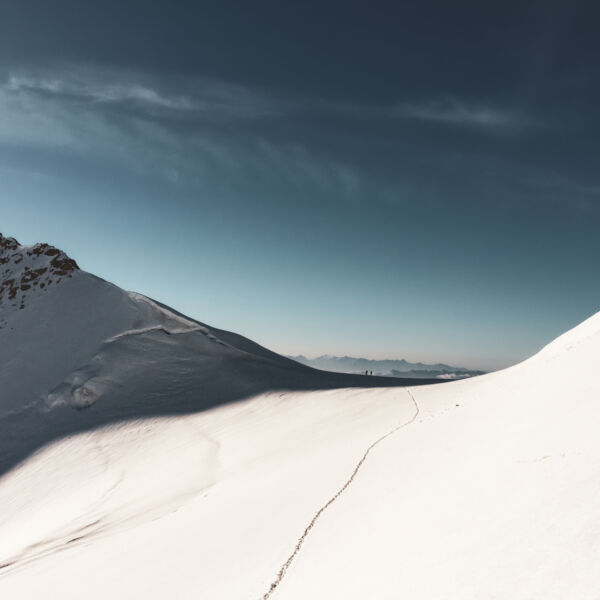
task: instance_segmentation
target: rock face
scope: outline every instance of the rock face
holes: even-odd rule
[[[29,247],[20,245],[15,238],[4,237],[0,232],[0,307],[9,307],[21,309],[25,309],[27,305],[27,296],[33,289],[46,290],[52,285],[57,285],[65,278],[71,278],[73,272],[79,270],[78,264],[63,252],[54,247],[47,244],[38,244]],[[0,328],[4,324],[0,319]]]

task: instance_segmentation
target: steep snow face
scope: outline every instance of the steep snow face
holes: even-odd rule
[[[28,247],[19,245],[17,240],[0,236],[0,406],[0,417],[17,413],[33,406],[54,407],[65,404],[78,408],[90,407],[113,383],[120,385],[111,375],[96,377],[99,372],[107,373],[106,362],[110,363],[127,337],[156,334],[160,336],[199,333],[217,354],[224,346],[206,327],[177,314],[139,294],[127,292],[79,269],[76,263],[61,251],[44,243]],[[161,357],[159,352],[153,358],[158,362]],[[129,367],[135,364],[134,352]]]
[[[170,318],[163,310],[154,309],[149,303],[79,269],[74,261],[52,246],[41,244],[29,247],[21,246],[12,238],[0,237],[0,341],[0,417],[16,413],[46,400],[46,395],[66,377],[91,360],[95,352],[110,338],[134,328],[155,328],[162,325],[191,328],[193,324],[183,325],[180,319]]]

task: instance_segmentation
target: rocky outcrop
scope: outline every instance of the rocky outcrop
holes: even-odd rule
[[[45,291],[49,286],[59,284],[63,278],[72,276],[73,272],[79,270],[77,263],[60,250],[47,244],[37,244],[33,246],[21,246],[16,239],[0,235],[0,308],[10,307],[24,309],[27,304],[27,296],[36,290]],[[2,323],[0,319],[0,328]]]

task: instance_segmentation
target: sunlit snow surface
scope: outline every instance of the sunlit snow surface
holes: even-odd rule
[[[130,294],[79,271],[48,294],[32,297],[30,306],[1,312],[6,324],[0,331],[0,406],[4,475],[0,480],[0,599],[103,599],[107,598],[260,599],[270,592],[275,599],[416,599],[597,600],[600,588],[600,375],[600,315],[596,315],[517,367],[482,377],[427,387],[362,389],[278,390],[279,378],[312,377],[308,371],[288,373],[289,364],[246,340],[205,328],[137,295]],[[319,516],[276,588],[270,588],[311,521],[333,496],[334,500]],[[344,487],[371,443],[404,424],[371,449],[349,486]]]

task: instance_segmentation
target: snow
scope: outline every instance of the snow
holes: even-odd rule
[[[377,384],[379,377],[333,376],[294,364],[241,337],[197,323],[143,296],[127,293],[80,270],[50,290],[28,295],[26,309],[0,307],[6,325],[0,331],[0,452],[5,473],[0,480],[0,597],[18,600],[49,597],[65,599],[144,598],[277,599],[420,599],[597,600],[600,587],[600,436],[596,435],[600,414],[600,313],[563,335],[527,361],[503,371],[467,380],[417,387],[355,387]]]

